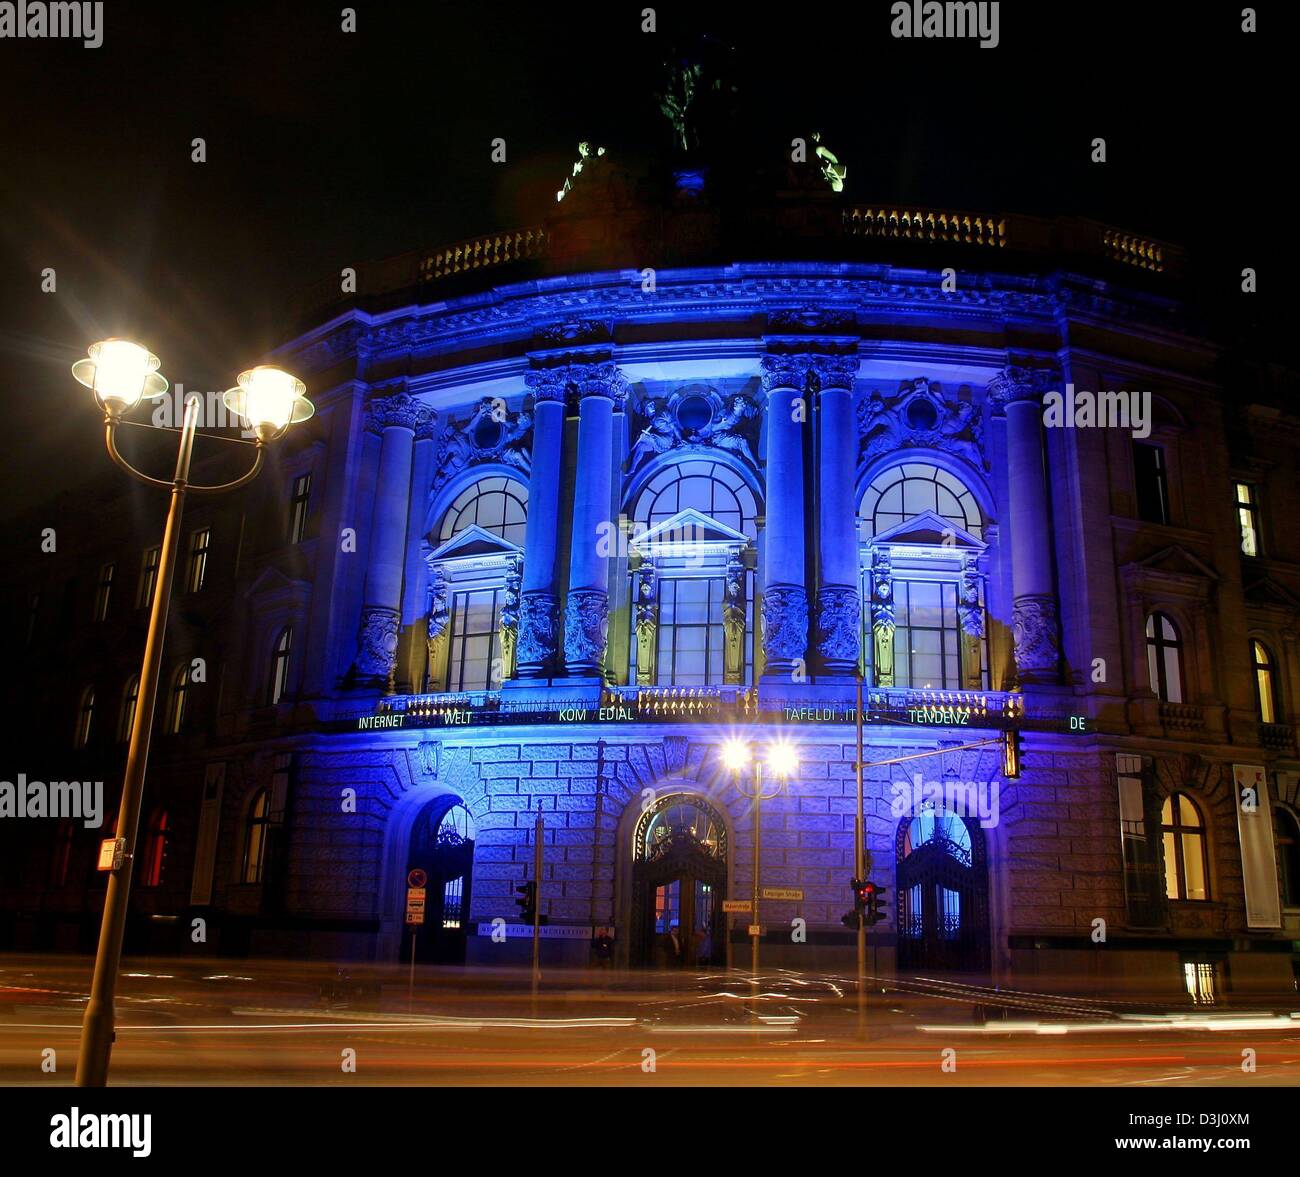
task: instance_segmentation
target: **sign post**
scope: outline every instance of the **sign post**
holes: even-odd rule
[[[425,920],[427,874],[424,870],[417,868],[409,871],[407,883],[405,923],[411,928],[409,976],[408,981],[408,1013],[413,1012],[413,992],[417,936],[419,928]]]

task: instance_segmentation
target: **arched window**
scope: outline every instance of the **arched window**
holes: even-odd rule
[[[1161,701],[1180,704],[1183,700],[1182,657],[1182,641],[1177,628],[1169,617],[1162,613],[1154,613],[1148,616],[1146,623],[1146,633],[1150,687]]]
[[[862,538],[868,539],[928,510],[953,523],[978,539],[982,537],[983,515],[973,494],[957,477],[932,464],[907,463],[889,469],[876,476],[868,486],[859,511]]]
[[[918,814],[909,825],[904,841],[903,854],[904,858],[925,845],[934,843],[948,855],[965,866],[970,866],[972,861],[972,846],[970,834],[964,822],[957,814],[945,809],[935,809],[932,805]]]
[[[631,517],[635,532],[643,532],[687,509],[695,509],[712,519],[755,540],[757,507],[755,497],[742,477],[725,464],[706,460],[677,462],[660,471],[646,483],[638,496]]]
[[[437,543],[444,543],[465,528],[474,524],[520,547],[524,546],[527,510],[527,487],[507,477],[492,477],[478,480],[463,490],[443,515]]]
[[[153,810],[145,835],[139,868],[139,882],[142,887],[155,887],[161,884],[165,854],[168,816],[166,811],[160,807]]]
[[[474,839],[474,825],[469,811],[462,805],[453,805],[441,818],[435,836],[435,844],[440,849],[456,849],[469,845]],[[442,927],[447,930],[459,930],[464,919],[465,877],[462,873],[446,879],[443,884],[443,898]]]
[[[139,676],[135,675],[128,680],[124,689],[119,716],[118,740],[123,743],[128,742],[130,738],[138,702],[140,681]]]
[[[273,705],[280,703],[283,699],[288,686],[290,657],[292,642],[292,627],[286,626],[280,633],[276,641],[273,653],[269,692],[269,703]]]
[[[269,790],[261,789],[254,794],[246,811],[246,816],[241,876],[241,881],[246,884],[257,884],[262,881],[267,842],[267,833],[269,822]]]
[[[1252,644],[1253,665],[1256,691],[1258,712],[1261,722],[1270,724],[1277,723],[1277,700],[1275,690],[1274,663],[1270,650],[1261,642],[1253,639]]]
[[[169,734],[179,734],[185,725],[187,697],[190,684],[190,664],[187,662],[178,667],[173,676],[169,696],[165,730]]]
[[[88,686],[81,692],[74,738],[74,747],[80,749],[86,747],[90,737],[95,705],[95,694],[93,686]]]
[[[1275,843],[1278,860],[1283,905],[1289,907],[1300,907],[1300,819],[1294,810],[1279,804],[1274,810]]]
[[[1179,792],[1168,796],[1162,805],[1161,824],[1167,898],[1181,900],[1207,900],[1209,896],[1209,873],[1205,826],[1200,810],[1187,794]]]

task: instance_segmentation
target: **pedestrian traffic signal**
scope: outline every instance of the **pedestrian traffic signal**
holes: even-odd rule
[[[863,926],[864,915],[867,908],[868,888],[872,885],[858,878],[853,878],[850,883],[853,896],[854,910],[842,916],[842,923],[847,927],[856,931]]]
[[[1021,760],[1021,733],[1016,730],[1008,730],[1003,732],[1003,775],[1005,779],[1018,779],[1021,774],[1020,768]]]
[[[864,920],[868,927],[887,919],[888,917],[884,910],[884,896],[887,889],[869,881],[864,884],[865,906]]]
[[[520,914],[522,921],[527,924],[535,923],[536,907],[536,883],[532,880],[514,888],[520,897],[515,900],[521,910]]]

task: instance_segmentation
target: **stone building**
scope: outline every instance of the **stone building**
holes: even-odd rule
[[[305,380],[317,408],[250,489],[188,511],[137,859],[133,945],[190,951],[190,919],[207,919],[209,951],[394,960],[404,951],[407,874],[428,876],[418,955],[436,961],[523,962],[517,888],[531,878],[539,816],[547,957],[585,964],[593,928],[613,928],[617,964],[653,964],[675,922],[689,959],[722,964],[759,918],[769,963],[814,969],[851,965],[857,675],[864,675],[866,851],[890,917],[870,930],[876,968],[983,972],[1004,983],[1132,982],[1197,1000],[1294,985],[1300,929],[1300,772],[1294,726],[1300,679],[1300,498],[1294,481],[1300,421],[1272,395],[1290,376],[1243,373],[1183,307],[1181,251],[1089,222],[858,204],[803,172],[763,200],[715,201],[706,175],[633,175],[594,159],[544,223],[363,269],[355,296],[322,286],[303,304],[300,333],[270,358]],[[9,569],[11,616],[26,618],[8,705],[30,774],[120,779],[162,502],[109,480],[107,508],[90,521],[69,501],[42,512],[69,542]],[[9,946],[89,947],[98,915],[95,832],[49,822],[6,855],[0,931]],[[754,866],[753,776],[723,762],[728,741],[793,755],[794,772],[761,776],[761,885],[803,897],[762,899],[759,917],[722,909],[751,895]],[[1021,773],[1003,776],[1006,731],[1020,735]]]

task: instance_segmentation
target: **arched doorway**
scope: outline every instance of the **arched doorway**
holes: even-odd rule
[[[987,873],[983,832],[976,821],[968,821],[950,810],[930,804],[914,817],[904,819],[897,834],[898,966],[901,970],[952,970],[980,973],[988,969],[989,951]]]
[[[634,834],[632,933],[629,962],[638,967],[667,967],[677,964],[706,966],[722,958],[725,950],[722,907],[727,885],[727,832],[722,816],[703,797],[678,792],[660,798],[639,817]]]
[[[417,960],[426,963],[464,963],[468,914],[470,907],[474,838],[473,821],[467,809],[454,797],[441,797],[428,802],[418,814],[412,827],[407,858],[407,874],[414,869],[423,870],[427,877],[425,922],[416,932],[415,955]],[[409,940],[404,939],[402,953],[409,953]]]

